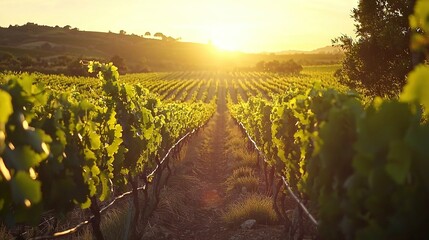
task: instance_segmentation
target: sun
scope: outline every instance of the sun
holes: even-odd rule
[[[229,26],[217,26],[211,27],[210,36],[210,40],[213,45],[218,49],[220,50],[233,51],[239,51],[242,46],[242,41],[238,32],[233,28]]]
[[[217,49],[222,50],[231,51],[235,51],[239,50],[239,47],[237,43],[232,40],[227,38],[228,37],[222,37],[222,36],[220,37],[212,38],[212,43]]]

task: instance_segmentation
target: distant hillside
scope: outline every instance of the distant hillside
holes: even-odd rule
[[[309,51],[290,50],[288,50],[275,53],[278,55],[282,55],[287,54],[287,55],[294,54],[344,54],[343,50],[340,47],[336,46],[328,46],[324,47],[316,49]]]
[[[161,33],[154,34],[157,38],[126,34],[84,31],[69,26],[61,27],[42,26],[32,23],[28,23],[22,26],[10,26],[6,28],[0,28],[0,70],[37,71],[45,72],[79,74],[80,68],[79,59],[95,59],[103,61],[112,61],[120,67],[120,71],[126,72],[193,70],[230,69],[252,67],[259,61],[284,60],[293,59],[301,64],[326,64],[339,62],[343,57],[341,53],[319,52],[289,55],[281,54],[251,54],[235,52],[221,53],[209,44],[182,42]]]
[[[336,46],[328,46],[320,48],[311,51],[310,53],[315,54],[335,54],[339,53],[342,54],[345,52],[340,48],[342,47]]]

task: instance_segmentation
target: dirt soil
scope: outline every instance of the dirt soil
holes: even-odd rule
[[[158,240],[162,239],[191,240],[220,240],[225,239],[230,240],[285,239],[283,226],[269,226],[256,224],[252,229],[242,229],[238,227],[232,228],[227,226],[222,220],[222,214],[234,200],[226,194],[225,180],[231,175],[232,170],[224,155],[224,146],[227,127],[239,127],[228,121],[228,115],[224,85],[220,84],[218,95],[218,107],[217,112],[202,131],[191,139],[187,147],[185,156],[179,163],[175,163],[175,172],[161,193],[161,202],[150,220],[143,239]]]

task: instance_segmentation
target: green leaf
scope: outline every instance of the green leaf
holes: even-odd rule
[[[24,76],[20,79],[18,80],[23,89],[26,93],[31,94],[32,92],[33,77],[32,79],[30,76],[26,75]]]
[[[122,126],[118,124],[117,124],[115,128],[115,132],[114,136],[117,138],[121,138],[122,136]]]
[[[104,174],[106,173],[101,173],[100,175],[101,185],[102,185],[100,197],[99,196],[100,201],[104,201],[109,195],[110,190],[109,187],[109,182],[108,177]]]
[[[89,149],[87,148],[85,148],[84,151],[84,155],[86,160],[95,160],[97,159],[95,153]]]
[[[91,132],[89,135],[90,145],[91,143],[91,149],[94,150],[100,149],[101,145],[100,135],[99,135],[95,132]]]
[[[150,110],[149,110],[145,108],[143,108],[142,111],[143,123],[145,124],[149,123],[152,118],[151,118],[152,116]]]
[[[12,99],[10,95],[6,92],[0,89],[0,126],[8,121],[9,117],[13,112]]]
[[[6,149],[4,157],[7,162],[7,164],[18,170],[22,170],[27,171],[29,168],[37,166],[42,160],[42,157],[34,151],[32,149],[30,146],[18,146],[20,147],[16,147],[14,150],[8,149]]]
[[[388,156],[387,157],[388,162],[385,167],[388,174],[397,184],[404,184],[407,176],[408,176],[411,164],[411,156],[412,154],[410,148],[402,141],[395,141],[390,143]]]
[[[85,202],[80,205],[80,206],[82,209],[86,209],[90,207],[91,205],[91,201],[88,197]]]
[[[18,171],[15,175],[11,180],[11,185],[12,197],[14,202],[22,204],[29,200],[31,204],[37,203],[40,201],[42,196],[41,191],[41,184],[38,180],[34,180],[30,177],[28,173],[23,171]]]
[[[144,130],[143,134],[145,138],[145,139],[149,140],[152,136],[154,131],[154,126],[152,125],[151,127]]]
[[[429,2],[421,0],[422,1],[417,1],[414,7],[414,16],[410,16],[409,19],[410,26],[413,28],[418,28],[418,27],[422,28],[424,32],[425,32],[429,31]]]
[[[96,193],[97,189],[95,185],[93,184],[95,183],[89,183],[89,185],[88,185],[90,193],[89,192],[90,196],[94,196]]]
[[[112,156],[118,151],[119,147],[122,142],[122,139],[118,138],[114,140],[111,145],[110,145],[106,148],[108,156]]]
[[[403,91],[400,95],[400,101],[412,103],[417,102],[423,105],[425,110],[425,115],[429,115],[429,83],[428,79],[429,73],[429,66],[423,65],[419,65],[409,74],[408,79]]]
[[[405,140],[407,144],[418,152],[418,153],[427,158],[429,157],[429,148],[428,150],[429,142],[429,126],[425,125],[426,126],[422,126],[418,124],[413,124],[407,133]]]
[[[358,154],[353,157],[352,164],[353,167],[358,173],[363,174],[365,175],[369,173],[369,172],[372,168],[374,159],[373,159],[372,155],[365,156],[361,154]]]
[[[25,135],[23,135],[32,147],[33,149],[39,153],[44,153],[49,154],[49,150],[46,145],[41,139],[47,136],[42,130],[35,131],[33,130],[26,130],[25,133]]]
[[[100,169],[97,167],[99,166],[93,165],[91,169],[91,173],[94,175],[99,175],[100,173]]]
[[[62,145],[66,145],[67,141],[66,134],[63,130],[59,129],[57,129],[55,133],[58,139],[58,140]]]
[[[85,111],[91,110],[93,108],[93,104],[92,104],[87,100],[85,99],[81,101],[79,105],[80,108]]]

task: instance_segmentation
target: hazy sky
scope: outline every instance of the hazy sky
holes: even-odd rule
[[[294,50],[310,50],[331,44],[331,39],[344,34],[353,35],[354,24],[350,16],[352,8],[357,5],[358,0],[190,0],[39,0],[0,0],[0,26],[6,27],[10,25],[32,22],[44,25],[59,26],[71,25],[82,30],[119,32],[119,30],[142,35],[147,31],[152,33],[161,32],[169,36],[180,37],[185,41],[206,43],[210,40],[216,45],[222,48],[239,50],[248,52]]]

